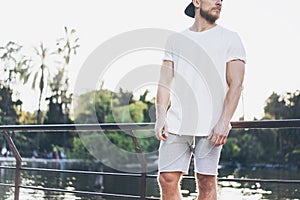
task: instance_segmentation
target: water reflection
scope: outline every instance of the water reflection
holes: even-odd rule
[[[26,171],[22,171],[22,184],[24,185],[51,188],[57,188],[66,189],[72,191],[76,190],[124,194],[139,195],[141,182],[138,177],[134,178],[96,175],[87,175],[67,173],[46,172]],[[295,184],[245,183],[241,183],[224,181],[219,183],[218,193],[219,191],[220,200],[226,200],[230,198],[231,200],[250,199],[299,199],[300,195],[299,184]],[[225,167],[220,169],[219,177],[236,178],[254,178],[277,179],[300,179],[300,173],[296,170],[279,169],[253,168],[235,168]],[[25,163],[25,167],[61,169],[77,170],[98,171],[114,171],[98,163],[68,162],[61,160],[57,162],[46,160],[42,162],[29,162]],[[59,200],[66,199],[70,200],[75,199],[88,199],[95,200],[104,199],[100,197],[77,195],[69,193],[62,193],[45,191],[39,190],[21,189],[21,200],[44,199],[52,199]],[[182,192],[186,199],[196,199],[196,189],[194,180],[184,179],[182,183]],[[147,180],[147,196],[159,196],[159,189],[155,178]],[[8,170],[0,169],[0,179],[2,183],[14,183],[14,170]],[[13,198],[13,188],[4,187],[0,187],[0,196],[5,200]],[[4,163],[2,161],[1,166],[13,164],[8,162]],[[107,200],[110,198],[104,198]]]

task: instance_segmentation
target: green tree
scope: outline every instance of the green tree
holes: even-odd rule
[[[75,119],[76,123],[96,123],[98,122],[101,123],[109,122],[113,122],[113,118],[108,116],[111,115],[112,97],[113,93],[109,90],[105,89],[101,86],[101,88],[97,91],[88,92],[81,95],[77,98],[77,102],[75,102]],[[97,122],[94,119],[97,118]]]
[[[39,58],[39,61],[36,63],[35,68],[34,75],[32,83],[32,88],[35,89],[37,84],[38,84],[39,90],[38,108],[37,115],[37,123],[40,124],[42,123],[42,118],[41,103],[45,88],[47,85],[48,80],[50,75],[49,67],[51,67],[46,64],[47,57],[48,58],[51,54],[48,49],[49,48],[45,48],[43,43],[40,43],[39,47],[35,47],[34,49],[36,54]]]
[[[155,98],[150,99],[152,100],[147,100],[147,96],[149,93],[149,91],[147,90],[140,96],[139,101],[140,101],[146,104],[147,105],[147,109],[144,109],[144,122],[155,122],[156,117],[155,114],[156,113],[155,108]]]
[[[18,115],[16,110],[17,102],[14,102],[12,99],[12,90],[11,90],[8,88],[1,85],[0,86],[0,124],[5,125],[13,125],[18,124]]]
[[[0,123],[8,125],[17,124],[18,122],[18,117],[17,110],[21,110],[22,101],[18,99],[15,102],[13,99],[13,84],[15,84],[20,80],[24,82],[28,80],[29,75],[27,72],[31,62],[30,59],[23,55],[21,51],[22,46],[16,43],[12,42],[8,42],[4,47],[0,47],[0,107]]]
[[[59,63],[59,69],[57,73],[54,77],[50,84],[52,95],[49,99],[51,104],[52,104],[52,108],[61,109],[64,115],[62,116],[66,124],[70,122],[69,116],[70,112],[70,106],[72,102],[72,94],[69,93],[69,83],[68,70],[72,56],[77,54],[77,51],[80,46],[79,43],[79,38],[75,36],[76,30],[71,28],[70,32],[66,26],[65,29],[65,36],[58,39],[56,44],[57,48],[56,52],[59,59],[57,63]]]
[[[267,118],[276,119],[286,119],[288,115],[287,109],[286,98],[283,96],[276,94],[278,93],[273,92],[270,96],[266,101],[266,105],[264,108],[265,117]]]
[[[26,56],[22,53],[22,46],[16,43],[12,42],[8,42],[4,47],[0,47],[0,75],[1,73],[0,80],[0,124],[5,125],[14,125],[24,122],[21,120],[25,120],[22,114],[22,101],[19,99],[13,101],[13,95],[17,92],[13,90],[14,86],[20,82],[25,83],[27,82],[30,74],[29,69],[31,65],[31,59]],[[22,133],[16,132],[9,132],[15,143],[21,150],[20,154],[24,155],[31,154],[27,152],[33,144],[29,137],[28,137]],[[4,140],[0,143],[6,143]]]
[[[265,109],[265,115],[263,119],[300,119],[300,91],[298,90],[294,92],[289,92],[281,95],[274,93],[267,99]],[[291,129],[278,129],[272,130],[273,138],[269,141],[273,141],[275,148],[276,149],[272,149],[277,157],[281,162],[286,162],[285,158],[288,158],[288,155],[300,149],[300,140],[299,136],[300,132],[299,129],[295,129],[289,128]],[[264,147],[268,149],[272,148],[272,145],[269,144]]]
[[[75,31],[73,28],[70,32],[65,26],[65,36],[57,40],[56,46],[56,50],[51,51],[41,43],[39,47],[34,49],[38,57],[34,70],[34,75],[32,85],[33,89],[37,84],[39,88],[39,96],[37,116],[37,123],[53,124],[72,123],[70,116],[70,106],[72,102],[72,94],[69,93],[69,80],[67,72],[67,68],[69,67],[71,56],[76,54],[77,48],[79,47],[78,38],[73,39]],[[62,140],[57,140],[57,135],[49,133],[37,133],[37,147],[42,146],[49,151],[52,145],[59,145],[65,147],[70,147],[73,135],[68,133],[62,132],[63,138]],[[49,94],[50,96],[44,99],[48,101],[48,108],[45,117],[42,116],[41,105],[44,96],[48,96]],[[46,88],[49,88],[51,92],[45,94]],[[56,62],[50,63],[51,59]]]
[[[149,109],[153,105],[150,101],[146,101],[146,98],[141,98],[138,100],[134,99],[132,92],[126,91],[120,89],[117,93],[103,88],[103,83],[99,90],[83,94],[78,97],[76,105],[75,121],[78,123],[95,123],[93,117],[97,116],[97,121],[100,123],[133,123],[144,122],[151,117],[145,118],[145,110]],[[133,142],[131,138],[128,133],[115,131],[107,131],[106,135],[112,143],[125,150],[133,152],[135,151]],[[134,131],[144,152],[150,152],[157,149],[158,145],[158,141],[153,136],[154,134],[149,131]],[[147,93],[143,96],[146,97]],[[87,137],[87,141],[89,140]]]
[[[14,42],[9,41],[4,47],[0,47],[0,72],[1,76],[0,79],[0,83],[5,87],[9,89],[11,89],[13,84],[14,84],[19,80],[23,81],[23,84],[27,82],[30,75],[28,71],[31,65],[31,59],[26,56],[22,54],[21,49],[22,51],[22,46]]]
[[[20,111],[19,114],[20,112],[19,117],[19,124],[28,125],[32,125],[37,124],[36,117],[36,113],[32,113],[27,111]]]
[[[240,154],[241,150],[241,149],[238,145],[238,139],[235,137],[230,136],[227,140],[226,145],[223,146],[222,151],[221,161],[228,162],[233,162],[237,160]]]

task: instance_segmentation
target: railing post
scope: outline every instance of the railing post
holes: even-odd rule
[[[135,135],[133,130],[130,131],[130,132],[132,140],[133,140],[135,146],[135,150],[137,154],[139,160],[142,168],[141,177],[141,183],[142,181],[141,188],[141,198],[139,198],[143,200],[146,199],[146,192],[147,182],[146,184],[147,163],[142,152],[141,148],[137,139]]]
[[[19,200],[20,189],[21,177],[21,173],[22,159],[13,141],[9,135],[5,130],[3,133],[6,141],[8,142],[10,150],[12,151],[14,156],[16,160],[16,164],[15,179],[15,187],[14,200]]]

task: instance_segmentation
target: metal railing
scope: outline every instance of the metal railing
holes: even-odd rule
[[[134,133],[135,130],[150,130],[154,128],[154,123],[138,123],[134,124],[124,123],[116,123],[114,124],[72,124],[38,125],[8,125],[0,126],[0,130],[3,134],[8,144],[11,151],[12,151],[16,161],[16,167],[0,166],[0,169],[11,169],[15,170],[15,184],[10,184],[0,183],[0,186],[7,187],[14,187],[14,199],[19,200],[20,192],[20,188],[57,192],[70,193],[85,195],[93,195],[112,198],[133,199],[160,199],[157,197],[147,197],[147,193],[146,189],[147,183],[147,178],[156,178],[156,175],[149,175],[146,173],[147,165],[137,138]],[[142,174],[126,173],[117,173],[99,172],[87,171],[63,170],[39,168],[28,168],[22,167],[22,158],[8,133],[9,131],[20,132],[49,132],[72,131],[110,131],[108,130],[126,131],[130,131],[130,135],[133,141],[135,148],[142,170]],[[21,171],[40,171],[52,173],[54,172],[59,173],[90,174],[108,176],[118,176],[141,177],[141,187],[140,196],[120,194],[114,194],[98,192],[82,191],[72,191],[64,189],[52,188],[44,188],[32,186],[21,185]],[[231,122],[232,128],[256,129],[271,128],[300,128],[300,120],[297,119],[293,120],[274,120],[252,121],[243,121]],[[271,183],[300,184],[300,180],[287,180],[265,179],[249,179],[245,178],[241,179],[237,178],[218,178],[218,181],[252,182],[267,183]],[[184,176],[185,179],[193,179],[193,176]]]

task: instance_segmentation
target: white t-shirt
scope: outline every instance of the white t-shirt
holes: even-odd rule
[[[221,114],[226,93],[228,88],[226,80],[226,63],[233,60],[238,59],[246,61],[246,53],[240,38],[237,33],[228,30],[218,25],[208,30],[201,32],[195,32],[187,29],[179,33],[172,34],[168,39],[166,43],[166,51],[163,60],[173,61],[174,65],[174,78],[171,89],[171,105],[167,113],[167,122],[169,132],[181,135],[207,136],[218,120]]]

